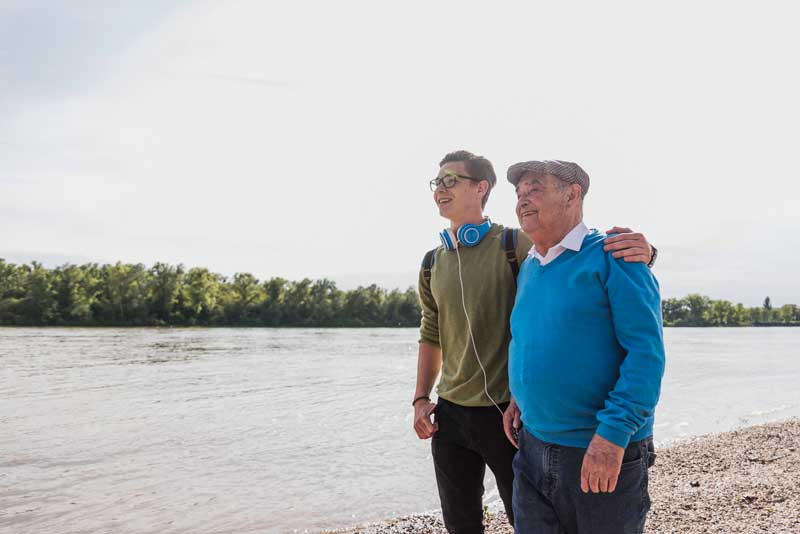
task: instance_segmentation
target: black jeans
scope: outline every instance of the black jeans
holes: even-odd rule
[[[495,406],[485,407],[464,407],[440,398],[435,411],[435,420],[440,427],[432,439],[432,453],[445,526],[450,534],[480,534],[484,533],[482,496],[484,492],[483,481],[487,464],[493,472],[509,521],[513,526],[512,491],[514,474],[512,464],[516,450],[504,434],[501,415]],[[499,405],[504,410],[508,403]]]
[[[523,534],[642,534],[644,527],[646,514],[650,507],[650,500],[648,492],[648,469],[655,460],[652,438],[630,443],[625,451],[617,486],[613,493],[583,493],[580,487],[580,476],[583,459],[586,449],[561,446],[541,441],[527,431],[521,430],[519,442],[520,448],[514,462],[515,479],[514,488],[515,533]]]

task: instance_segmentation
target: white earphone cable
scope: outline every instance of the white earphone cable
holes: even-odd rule
[[[471,343],[477,360],[484,377],[484,388],[486,395],[500,413],[502,417],[503,411],[491,396],[488,390],[488,380],[486,372],[478,353],[471,327],[471,323],[465,303],[465,297],[461,263],[459,248],[457,243],[455,249],[457,255],[459,280],[460,284],[463,310],[466,318]]]

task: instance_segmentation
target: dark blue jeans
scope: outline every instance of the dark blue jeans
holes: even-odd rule
[[[614,493],[583,493],[580,486],[581,467],[586,449],[562,446],[543,442],[525,430],[521,430],[519,441],[520,448],[513,462],[514,471],[513,502],[515,533],[520,534],[642,534],[644,527],[646,514],[650,507],[650,500],[648,492],[648,469],[655,459],[652,438],[630,443],[625,452],[617,485]]]

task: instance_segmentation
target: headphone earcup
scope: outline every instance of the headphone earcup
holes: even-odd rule
[[[483,236],[477,225],[471,224],[465,224],[458,229],[458,241],[468,247],[476,246],[481,240]]]
[[[455,250],[457,241],[457,237],[452,230],[448,228],[440,232],[439,236],[443,246],[447,250]]]

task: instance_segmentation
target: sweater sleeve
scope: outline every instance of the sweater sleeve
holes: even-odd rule
[[[598,425],[597,434],[621,447],[626,447],[632,437],[653,415],[660,393],[661,381],[665,366],[665,356],[659,287],[657,281],[644,263],[629,263],[612,258],[609,252],[607,257],[608,274],[606,286],[616,338],[626,354],[620,367],[618,380],[605,402],[604,409],[597,413]]]
[[[430,282],[425,280],[424,275],[420,269],[418,285],[418,290],[421,308],[420,344],[422,342],[439,347],[440,345],[438,317],[438,307],[431,290]]]

